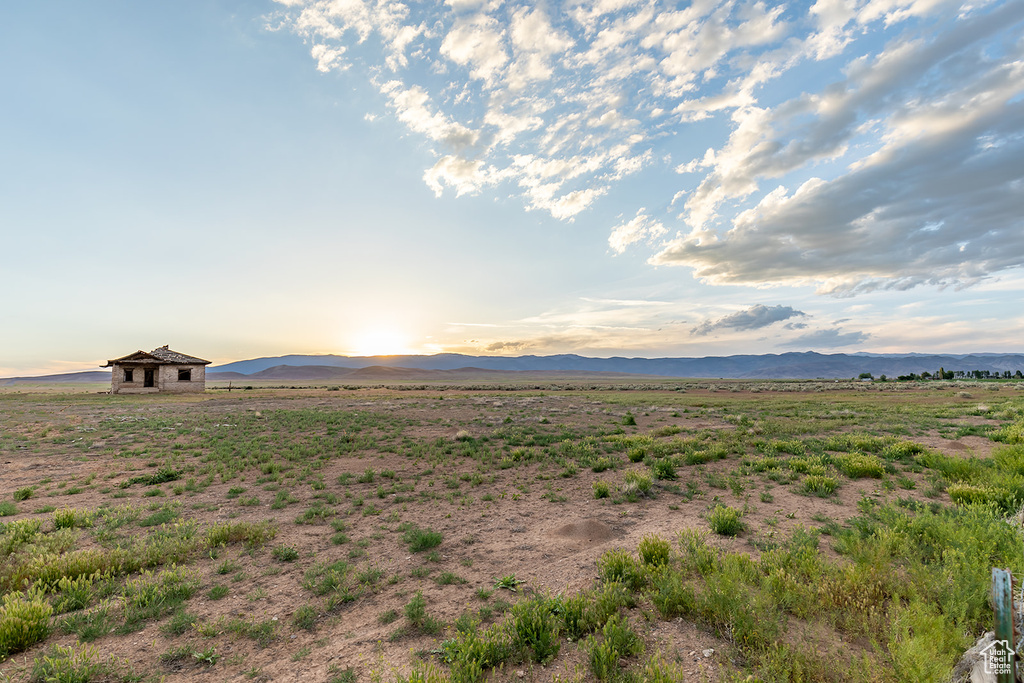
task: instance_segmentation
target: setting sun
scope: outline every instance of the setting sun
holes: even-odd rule
[[[401,355],[417,353],[409,347],[408,335],[402,331],[391,328],[377,328],[369,330],[365,330],[355,334],[350,340],[348,354],[356,356]]]

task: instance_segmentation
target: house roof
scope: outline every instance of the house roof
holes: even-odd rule
[[[116,364],[183,364],[194,365],[199,364],[206,365],[212,362],[180,353],[169,349],[167,344],[150,352],[140,350],[117,359],[108,360],[106,364],[99,367],[110,367]]]

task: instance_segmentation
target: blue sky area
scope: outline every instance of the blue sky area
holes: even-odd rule
[[[7,6],[0,27],[0,242],[0,376],[81,370],[141,348],[170,347],[218,362],[285,353],[427,353],[694,356],[814,350],[822,352],[1024,352],[1024,1],[822,0],[814,3],[593,1],[589,2],[213,0],[154,3],[67,0]]]

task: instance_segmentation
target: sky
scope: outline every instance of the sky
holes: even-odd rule
[[[699,356],[800,351],[899,353],[1024,352],[1024,1],[828,0],[790,3],[626,0],[552,1],[183,0],[175,3],[56,0],[5,7],[0,39],[0,377],[75,371],[160,345],[216,362],[295,353],[358,355],[455,352],[479,355]]]

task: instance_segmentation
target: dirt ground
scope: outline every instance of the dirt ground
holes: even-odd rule
[[[760,542],[786,538],[796,527],[816,527],[824,517],[840,523],[856,513],[860,499],[923,498],[924,480],[912,490],[886,490],[878,479],[846,480],[833,498],[807,496],[756,476],[745,479],[743,491],[711,486],[709,480],[737,469],[738,457],[678,469],[676,485],[685,491],[689,482],[701,492],[690,499],[665,490],[634,503],[593,497],[594,481],[621,482],[625,472],[646,467],[623,458],[619,468],[595,474],[587,467],[565,478],[551,465],[535,464],[484,470],[471,458],[434,464],[408,456],[402,444],[487,438],[506,426],[559,425],[585,434],[614,428],[630,410],[638,424],[624,428],[627,435],[678,426],[683,436],[702,430],[733,429],[722,411],[699,410],[700,391],[650,405],[607,402],[594,396],[539,392],[329,391],[314,389],[213,393],[198,397],[145,397],[105,402],[106,396],[64,400],[46,394],[0,402],[7,447],[0,452],[0,500],[11,500],[14,491],[36,485],[37,493],[11,518],[51,518],[42,507],[89,509],[125,504],[149,506],[179,503],[181,516],[206,526],[231,520],[272,520],[279,531],[270,546],[292,546],[300,555],[294,562],[275,562],[267,548],[252,553],[235,546],[195,561],[203,586],[186,607],[198,623],[215,624],[220,617],[276,621],[277,637],[267,648],[228,633],[169,635],[158,621],[128,635],[108,634],[93,643],[101,655],[128,661],[136,671],[167,681],[325,681],[351,667],[359,681],[390,680],[416,657],[437,649],[450,634],[396,636],[404,605],[421,590],[430,615],[450,625],[463,613],[535,592],[571,593],[593,586],[601,553],[613,548],[635,549],[642,538],[652,533],[673,541],[683,529],[708,529],[706,514],[712,504],[747,505],[747,532],[736,538],[711,537],[718,547],[759,555]],[[270,509],[275,487],[259,484],[255,473],[176,495],[168,484],[162,496],[146,497],[140,487],[118,488],[119,483],[145,469],[152,452],[180,438],[185,452],[201,450],[206,433],[147,432],[148,419],[206,419],[203,429],[222,434],[243,420],[297,410],[361,412],[406,420],[402,439],[391,451],[364,450],[330,458],[322,470],[322,490],[301,482],[287,487],[299,501],[277,510]],[[692,622],[636,619],[634,624],[650,651],[680,663],[691,681],[717,681],[731,654],[727,640]],[[383,580],[359,599],[332,610],[302,586],[303,574],[316,563],[337,560],[383,571]],[[497,681],[591,680],[584,654],[568,643],[552,666],[524,664],[494,673]],[[945,454],[987,456],[992,441],[976,435],[950,439],[931,432],[914,439]],[[410,552],[396,528],[405,521],[443,533],[438,556]],[[415,484],[415,492],[438,491],[430,501],[379,494],[383,479],[362,483],[355,480],[368,469],[395,472],[393,481]],[[186,642],[217,649],[218,663],[160,661],[160,654]],[[296,516],[326,492],[338,496],[334,517],[312,524],[296,524]],[[0,672],[16,677],[44,650],[40,645],[0,665]],[[313,630],[292,627],[293,615],[305,604],[318,609]],[[496,579],[512,574],[522,582],[518,593],[494,588]],[[342,520],[348,542],[335,544],[331,519]],[[243,505],[228,492],[240,486],[259,503]],[[46,643],[75,644],[76,636],[57,633]],[[448,571],[466,582],[442,585],[436,580]],[[109,428],[140,417],[137,431]],[[228,596],[212,600],[208,589],[224,585]],[[218,573],[228,559],[234,564],[229,573]],[[354,478],[344,486],[338,481],[345,472]]]

